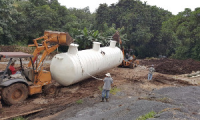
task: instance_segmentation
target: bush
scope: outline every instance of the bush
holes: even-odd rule
[[[136,119],[137,120],[146,120],[150,118],[154,118],[154,117],[156,114],[156,112],[152,111],[148,113],[144,115],[143,115]]]
[[[20,117],[13,118],[12,120],[28,120],[24,118],[20,116]]]
[[[76,103],[78,104],[82,104],[83,102],[83,100],[79,99],[81,100],[77,100]]]

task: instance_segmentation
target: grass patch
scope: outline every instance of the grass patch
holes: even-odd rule
[[[114,95],[118,92],[120,91],[120,89],[116,87],[113,87],[110,91],[110,93]]]
[[[81,99],[79,100],[77,100],[76,103],[78,104],[82,104],[83,102],[83,100]]]
[[[11,120],[28,120],[24,118],[20,116],[21,117],[16,117]]]
[[[114,95],[118,92],[120,91],[120,89],[116,87],[112,87],[110,91],[110,93]],[[103,88],[100,86],[98,88],[102,93]]]
[[[144,115],[138,117],[136,120],[145,120],[150,118],[154,118],[156,114],[156,112],[152,111]]]
[[[102,89],[103,90],[101,86],[99,86],[98,88],[102,93]]]

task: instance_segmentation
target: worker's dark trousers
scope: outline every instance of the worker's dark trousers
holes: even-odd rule
[[[107,99],[108,97],[109,99],[109,94],[110,90],[107,90],[103,89],[102,92],[102,98],[105,98],[105,94]]]

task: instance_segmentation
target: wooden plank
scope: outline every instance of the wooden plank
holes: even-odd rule
[[[41,109],[35,110],[24,113],[23,113],[16,115],[3,118],[0,118],[2,120],[7,120],[8,119],[17,117],[26,115],[38,112],[45,110],[45,108],[43,108]]]

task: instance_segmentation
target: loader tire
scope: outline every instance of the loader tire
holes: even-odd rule
[[[47,84],[49,85],[45,85],[44,88],[44,94],[47,95],[52,95],[56,93],[57,87],[56,86],[52,84]]]
[[[16,83],[11,85],[7,87],[5,87],[2,91],[2,96],[3,100],[7,105],[11,105],[24,101],[28,96],[28,89],[26,85],[22,83]]]
[[[130,63],[129,68],[133,69],[134,68],[133,63]]]

